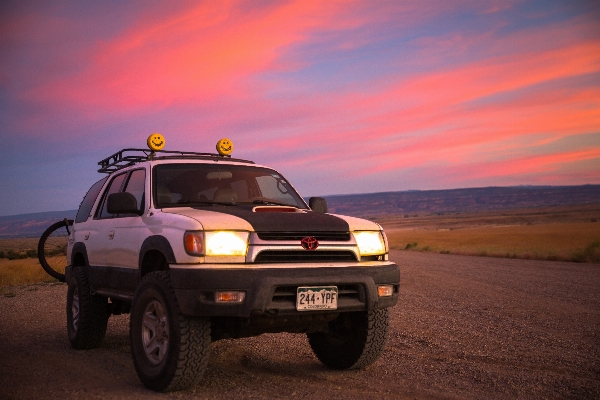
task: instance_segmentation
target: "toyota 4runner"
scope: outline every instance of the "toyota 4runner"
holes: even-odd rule
[[[378,359],[384,349],[389,327],[388,308],[397,304],[400,280],[399,267],[389,260],[386,236],[378,224],[359,218],[328,214],[325,199],[312,197],[307,204],[282,174],[270,168],[220,154],[125,149],[101,161],[99,172],[109,174],[93,185],[82,201],[68,239],[66,278],[67,284],[67,324],[69,340],[75,349],[98,348],[105,335],[109,316],[130,312],[130,336],[132,357],[139,378],[148,388],[158,391],[177,390],[189,387],[200,379],[207,364],[212,341],[279,332],[305,333],[316,357],[326,366],[336,369],[362,369]]]

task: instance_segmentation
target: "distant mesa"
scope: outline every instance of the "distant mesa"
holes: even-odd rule
[[[360,217],[367,217],[391,215],[405,215],[459,212],[470,212],[494,210],[570,205],[600,203],[600,185],[582,185],[580,186],[525,186],[474,188],[442,190],[389,192],[347,195],[326,196],[329,212],[339,214]]]
[[[0,238],[31,237],[38,237],[52,224],[65,218],[74,219],[78,210],[69,210],[67,211],[56,211],[5,216],[0,216]]]

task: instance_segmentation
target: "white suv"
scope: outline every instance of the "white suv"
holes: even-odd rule
[[[248,161],[215,154],[125,149],[100,162],[100,172],[110,174],[91,187],[81,204],[70,235],[67,252],[67,325],[70,342],[75,349],[99,347],[105,335],[110,314],[130,313],[130,334],[132,354],[138,376],[148,388],[159,391],[185,389],[200,380],[208,360],[211,341],[257,335],[268,332],[306,333],[316,357],[329,367],[337,369],[362,368],[374,362],[383,351],[388,333],[388,307],[397,304],[400,280],[399,267],[389,260],[386,236],[378,224],[357,218],[328,214],[325,199],[311,198],[308,205],[285,178],[275,170]]]

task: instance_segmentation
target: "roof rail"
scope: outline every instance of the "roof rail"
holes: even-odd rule
[[[143,161],[159,159],[198,159],[220,161],[218,160],[241,162],[254,164],[253,161],[238,159],[211,153],[184,152],[182,151],[169,151],[159,150],[153,151],[145,149],[126,148],[98,162],[99,167],[98,172],[103,173],[111,173]],[[132,154],[124,154],[127,152]],[[160,155],[156,156],[158,152]]]

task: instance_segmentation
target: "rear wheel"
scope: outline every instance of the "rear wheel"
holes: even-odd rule
[[[72,271],[68,284],[66,314],[67,314],[67,330],[69,339],[73,348],[78,349],[87,349],[96,348],[100,346],[106,334],[108,318],[110,314],[109,309],[108,298],[91,294],[87,273],[84,267],[75,267]]]
[[[311,348],[318,359],[325,365],[333,369],[358,369],[366,367],[376,361],[382,353],[386,345],[389,329],[389,315],[387,309],[364,312],[341,313],[339,317],[329,323],[329,327],[327,331],[307,334]]]
[[[183,390],[196,384],[202,376],[209,359],[211,338],[210,333],[210,321],[206,318],[191,318],[181,315],[175,294],[171,286],[168,272],[152,272],[145,276],[134,297],[130,319],[130,335],[132,356],[137,374],[144,385],[152,390],[161,391]]]

